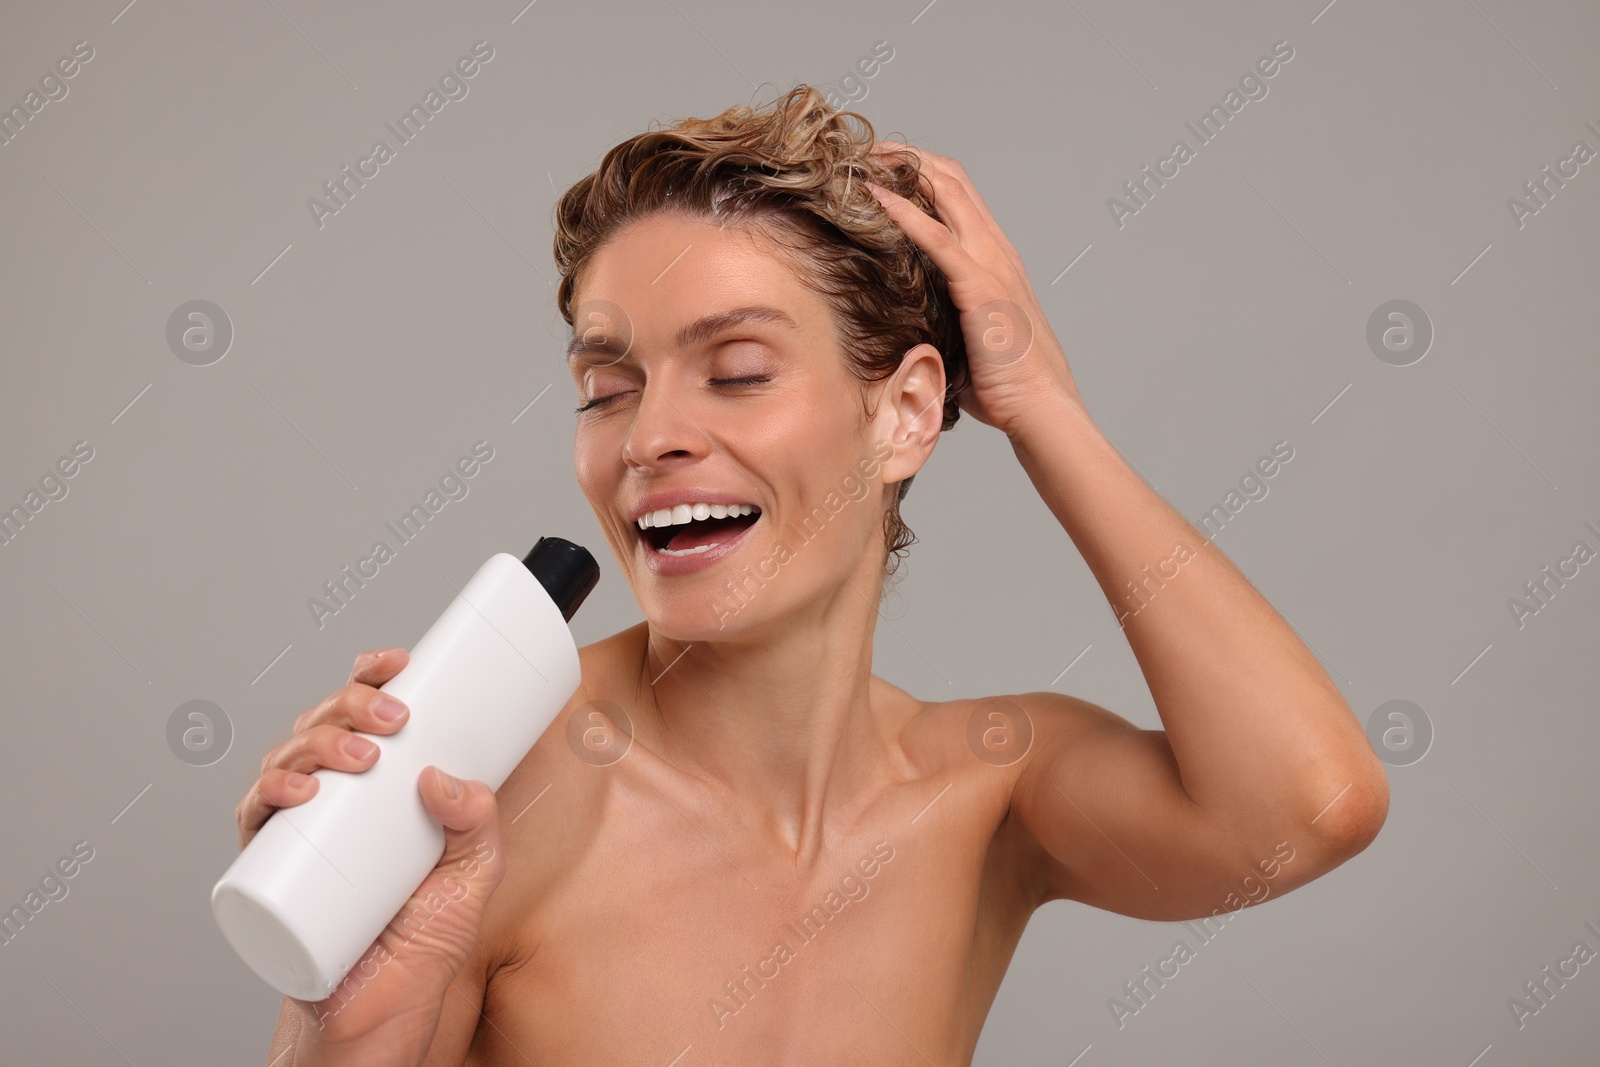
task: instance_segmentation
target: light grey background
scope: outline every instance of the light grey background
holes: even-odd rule
[[[964,162],[1022,256],[1098,423],[1163,496],[1196,521],[1281,439],[1295,455],[1215,540],[1316,650],[1362,720],[1391,698],[1415,701],[1435,729],[1426,758],[1391,770],[1392,810],[1377,843],[1342,869],[1237,919],[1120,1031],[1106,1002],[1172,945],[1177,930],[1058,901],[1034,916],[978,1045],[978,1064],[1575,1064],[1595,1061],[1600,962],[1590,963],[1519,1030],[1506,1001],[1600,926],[1595,683],[1600,563],[1589,563],[1519,628],[1507,601],[1600,527],[1594,420],[1600,162],[1589,163],[1520,228],[1506,202],[1580,140],[1600,151],[1599,12],[1578,0],[1202,4],[900,2],[759,7],[708,0],[429,4],[117,0],[6,6],[0,31],[0,104],[15,104],[80,39],[95,56],[0,154],[4,371],[0,402],[0,505],[11,506],[80,439],[95,455],[0,554],[5,724],[0,763],[0,907],[9,909],[80,839],[95,856],[0,954],[0,1041],[8,1064],[260,1064],[281,1001],[231,954],[209,912],[208,890],[235,854],[234,806],[299,711],[342,683],[358,650],[412,644],[484,558],[551,533],[606,547],[572,474],[573,389],[557,354],[568,333],[552,304],[551,203],[613,144],[650,124],[767,100],[801,80],[831,89],[881,39],[895,50],[855,104],[878,128]],[[964,419],[919,478],[904,513],[920,538],[877,635],[876,672],[926,698],[1056,687],[1158,726],[1140,671],[1092,577],[997,432]],[[428,528],[320,630],[305,604],[481,438],[495,456]],[[480,39],[495,50],[469,88],[319,230],[305,204]],[[1170,146],[1280,39],[1295,58],[1120,229],[1106,201]],[[235,330],[227,356],[205,368],[179,361],[165,341],[169,315],[195,298],[216,302]],[[1396,368],[1367,347],[1368,316],[1394,298],[1424,308],[1436,335],[1423,360]],[[221,761],[191,767],[167,747],[168,717],[195,698],[219,704],[235,733]],[[584,644],[640,618],[608,552],[601,584],[573,625]]]

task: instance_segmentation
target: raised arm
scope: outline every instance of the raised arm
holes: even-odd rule
[[[1388,808],[1387,780],[1350,708],[1296,633],[1220,551],[1147,486],[1080,411],[1063,405],[1012,436],[1014,450],[1046,502],[1085,559],[1118,616],[1151,691],[1164,731],[1144,731],[1093,705],[1046,692],[1020,698],[1036,723],[1039,748],[1017,781],[1012,810],[1048,854],[1049,894],[1156,920],[1193,917],[1241,907],[1265,885],[1274,895],[1309,881],[1356,854],[1378,833]]]
[[[1152,920],[1203,916],[1256,899],[1254,885],[1280,893],[1322,874],[1366,847],[1385,820],[1388,798],[1387,778],[1346,702],[1296,633],[1220,551],[1145,484],[1091,421],[1019,259],[958,162],[891,142],[879,142],[880,152],[913,151],[940,215],[936,220],[909,200],[873,186],[888,215],[944,272],[961,315],[972,383],[961,393],[962,410],[1006,433],[1038,492],[1088,564],[1117,615],[1149,687],[1165,730],[1146,732],[1097,706],[1048,692],[1014,697],[1034,721],[1035,747],[1016,781],[1012,812],[1039,844],[1044,898],[1067,897]]]

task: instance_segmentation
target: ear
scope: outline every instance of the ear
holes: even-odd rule
[[[894,453],[881,467],[884,484],[894,484],[912,476],[923,466],[938,440],[943,422],[946,381],[942,357],[932,344],[922,343],[908,351],[897,370],[882,385],[873,419],[875,440],[892,448]]]

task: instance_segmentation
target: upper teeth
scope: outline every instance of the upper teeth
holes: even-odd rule
[[[738,517],[758,513],[760,509],[748,504],[727,505],[699,502],[690,504],[682,504],[646,513],[636,520],[640,530],[656,527],[684,524],[691,521],[712,518]]]

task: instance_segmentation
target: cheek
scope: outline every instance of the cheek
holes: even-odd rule
[[[622,466],[622,441],[617,428],[608,427],[603,421],[578,426],[574,436],[574,470],[580,484],[586,491],[591,487],[603,485],[607,479],[617,477]]]
[[[574,474],[581,491],[593,503],[591,488],[593,481],[592,469],[593,461],[592,442],[585,439],[581,431],[576,437],[574,443]]]
[[[617,485],[622,475],[621,446],[603,431],[597,432],[585,428],[579,430],[574,439],[573,470],[578,486],[596,513],[604,529],[612,519],[611,510],[614,505]]]

